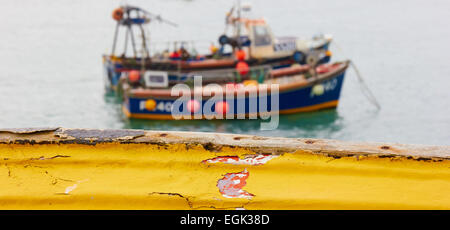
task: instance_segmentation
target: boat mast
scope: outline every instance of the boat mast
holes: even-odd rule
[[[145,59],[149,59],[150,58],[150,54],[146,43],[146,38],[144,29],[142,25],[143,24],[139,24],[139,26],[141,33],[142,44],[141,57],[141,75],[143,76],[145,72]],[[139,19],[140,15],[139,11],[135,11]],[[144,58],[144,54],[145,52],[145,56]]]
[[[239,51],[241,48],[241,38],[240,40],[241,34],[241,4],[240,0],[237,0],[237,43]]]
[[[150,54],[148,49],[146,41],[146,37],[144,29],[142,24],[138,24],[141,33],[142,47],[141,53],[142,57],[140,58],[144,58],[144,52],[147,59],[148,57],[149,59]],[[141,12],[137,10],[136,13],[138,18],[142,17],[141,16],[140,13]]]
[[[120,25],[120,22],[117,22],[115,30],[114,38],[113,43],[112,49],[111,56],[114,56],[115,55],[115,51],[116,47],[118,34]]]

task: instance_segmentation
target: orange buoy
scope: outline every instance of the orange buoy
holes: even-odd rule
[[[245,62],[243,61],[239,61],[241,62],[238,62],[236,66],[236,70],[238,71],[240,75],[244,75],[248,74],[250,70],[248,64]]]
[[[130,71],[128,77],[130,82],[138,82],[140,78],[140,74],[139,71],[135,70],[131,70],[133,71]]]
[[[113,19],[117,21],[120,21],[123,17],[123,15],[124,13],[122,8],[118,8],[114,10],[112,14]]]
[[[187,107],[188,111],[192,113],[196,113],[200,108],[200,103],[196,100],[192,99],[187,102]]]
[[[243,50],[239,50],[236,52],[236,56],[237,60],[242,61],[244,61],[246,58],[246,52]]]
[[[156,101],[152,99],[148,99],[145,103],[145,108],[149,111],[153,111],[156,107]]]
[[[213,54],[217,53],[218,49],[219,51],[218,47],[217,47],[213,44],[211,44],[210,49],[211,53]]]
[[[220,101],[215,104],[215,112],[218,114],[226,114],[228,112],[229,108],[229,106],[227,102],[225,101]]]

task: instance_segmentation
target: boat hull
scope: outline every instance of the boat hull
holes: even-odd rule
[[[320,80],[295,87],[284,88],[280,87],[278,98],[271,93],[267,93],[262,99],[260,94],[255,97],[248,96],[244,98],[225,98],[214,101],[214,98],[208,98],[203,100],[199,103],[204,110],[196,113],[200,113],[204,116],[187,116],[190,112],[181,113],[185,116],[181,119],[192,119],[196,118],[207,119],[216,118],[217,113],[214,106],[218,101],[226,101],[229,106],[228,113],[222,118],[237,117],[248,117],[255,114],[261,114],[261,111],[272,113],[287,114],[303,112],[309,112],[324,109],[337,107],[339,100],[341,91],[345,76],[346,67],[341,70],[330,75]],[[155,96],[157,95],[145,95],[132,91],[124,93],[123,111],[128,118],[149,119],[158,119],[167,120],[176,119],[172,115],[174,111],[173,105],[178,98],[165,95]],[[156,106],[151,110],[147,109],[145,105],[151,99]],[[267,103],[267,109],[262,111],[262,105]],[[316,87],[323,89],[317,92]],[[257,103],[257,106],[252,106],[251,103]],[[278,103],[278,110],[276,105],[273,103]],[[241,108],[245,108],[244,112]]]

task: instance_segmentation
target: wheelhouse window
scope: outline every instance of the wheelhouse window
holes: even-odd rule
[[[270,45],[272,44],[272,40],[269,32],[267,27],[263,26],[254,26],[253,31],[254,38],[254,42],[255,46],[265,46]]]

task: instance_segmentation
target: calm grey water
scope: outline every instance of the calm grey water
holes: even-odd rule
[[[336,43],[331,47],[336,61],[349,58],[354,61],[382,106],[379,112],[368,102],[361,91],[354,70],[348,71],[338,109],[312,113],[282,116],[278,130],[259,132],[259,121],[146,121],[124,119],[120,109],[120,103],[112,96],[105,95],[103,88],[101,55],[110,49],[115,24],[111,17],[111,11],[123,1],[103,0],[92,1],[88,0],[1,0],[0,27],[0,127],[30,127],[53,126],[92,128],[125,128],[224,132],[243,133],[273,136],[327,138],[358,141],[374,141],[450,145],[450,45],[450,2],[446,0],[379,0],[314,0],[252,0],[253,16],[265,16],[277,36],[292,35],[309,37],[319,33],[332,33]],[[153,41],[180,40],[214,41],[223,31],[224,14],[235,1],[229,0],[129,0],[128,4],[135,4],[159,14],[179,24],[178,29],[161,24],[150,25]]]

